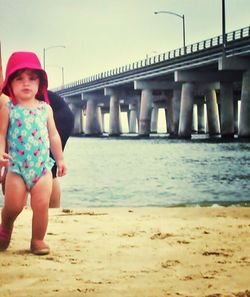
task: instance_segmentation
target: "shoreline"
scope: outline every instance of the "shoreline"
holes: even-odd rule
[[[230,138],[224,138],[219,135],[210,136],[206,133],[202,134],[193,133],[190,138],[185,139],[173,136],[172,137],[169,133],[162,131],[156,133],[152,133],[151,132],[149,136],[141,136],[136,133],[133,133],[125,132],[118,136],[112,136],[112,139],[117,140],[167,140],[180,142],[185,143],[191,142],[218,143],[248,143],[250,142],[250,138],[248,137],[238,137],[235,133],[234,137]],[[73,138],[108,139],[110,139],[109,132],[105,132],[101,135],[85,135],[84,133],[76,135],[72,135],[71,137]]]
[[[63,210],[74,209],[76,209],[74,210],[87,208],[88,209],[92,208],[93,209],[101,209],[99,208],[108,209],[116,209],[118,208],[123,209],[123,208],[127,209],[132,208],[132,209],[149,208],[164,208],[168,209],[177,208],[250,208],[250,201],[229,201],[213,202],[209,202],[205,201],[201,203],[186,203],[188,204],[182,203],[178,204],[162,205],[134,205],[130,206],[124,205],[116,205],[100,206],[82,206],[70,207],[66,206],[61,208]],[[1,209],[1,204],[0,207]]]
[[[10,246],[7,251],[0,253],[0,263],[2,268],[0,274],[0,296],[5,297],[50,296],[126,296],[133,297],[146,296],[150,297],[177,296],[211,297],[220,296],[250,296],[249,274],[250,270],[250,209],[246,207],[188,207],[168,208],[154,207],[132,208],[73,208],[49,209],[50,217],[46,241],[50,245],[51,251],[50,255],[40,257],[30,254],[29,248],[32,212],[28,206],[17,219]]]
[[[204,201],[200,203],[184,203],[165,205],[134,205],[130,206],[124,205],[106,205],[108,206],[98,205],[97,206],[91,205],[93,206],[84,205],[72,207],[65,205],[60,208],[63,212],[65,209],[65,211],[73,209],[75,210],[80,209],[78,210],[85,209],[101,209],[99,208],[108,209],[115,209],[119,208],[121,209],[125,208],[126,209],[131,208],[135,209],[146,208],[170,208],[168,209],[177,208],[250,208],[250,201],[226,201],[216,202]],[[3,201],[0,200],[0,210],[3,206]]]

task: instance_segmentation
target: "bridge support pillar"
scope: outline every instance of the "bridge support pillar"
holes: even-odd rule
[[[73,104],[69,104],[69,106],[71,110],[74,115],[74,127],[72,133],[74,135],[82,134],[83,132],[83,117],[82,108],[77,106]]]
[[[194,104],[193,107],[193,112],[192,127],[192,133],[197,133],[198,131],[198,111],[197,104]]]
[[[129,133],[137,133],[137,111],[136,106],[138,106],[134,103],[130,103],[132,104],[129,104],[129,110],[128,119],[128,123]]]
[[[180,115],[181,97],[181,90],[179,89],[174,89],[173,92],[172,102],[173,120],[173,136],[177,137],[178,135],[179,125]]]
[[[166,110],[165,108],[165,112],[166,124],[167,130],[166,132],[170,134],[170,136],[174,135],[174,131],[173,116],[173,97],[171,98],[167,98],[166,102],[167,106]]]
[[[93,99],[89,99],[88,101],[87,99],[86,112],[85,136],[98,136],[102,134],[102,131],[100,117],[100,109],[97,105],[97,102]]]
[[[211,136],[220,134],[219,112],[218,109],[217,98],[215,90],[209,90],[205,91],[206,102],[207,110],[207,123],[209,135]]]
[[[198,134],[204,134],[205,132],[205,109],[204,102],[199,102],[197,105],[198,121]]]
[[[234,117],[234,134],[238,134],[238,118],[239,120],[238,113],[238,100],[239,99],[235,98],[233,103]]]
[[[241,101],[240,116],[239,131],[238,136],[241,138],[250,138],[250,70],[248,70],[243,73],[242,84],[241,97]]]
[[[181,96],[180,117],[178,136],[180,138],[191,138],[192,127],[193,111],[194,91],[194,84],[192,83],[183,83],[182,88]]]
[[[225,82],[221,82],[220,85],[220,102],[221,122],[221,136],[224,138],[233,138],[234,136],[234,117],[233,96],[233,87],[232,83]]]
[[[120,112],[120,105],[119,96],[118,92],[114,91],[112,91],[112,93],[110,97],[110,113],[109,132],[109,136],[120,136],[121,132]]]
[[[153,104],[152,112],[151,117],[151,124],[150,129],[151,133],[157,133],[158,123],[158,111],[159,113],[158,106],[155,104]]]
[[[151,134],[150,133],[151,115],[153,98],[152,94],[152,90],[148,89],[142,89],[141,94],[141,104],[140,109],[139,128],[139,136],[143,136],[147,137]]]
[[[100,106],[97,106],[97,120],[100,126],[100,130],[101,134],[104,132],[104,116],[103,114]]]

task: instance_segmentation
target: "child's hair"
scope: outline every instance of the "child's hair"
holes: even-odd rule
[[[48,83],[47,74],[42,68],[39,60],[35,53],[31,52],[14,52],[10,57],[7,64],[6,70],[6,74],[4,82],[3,81],[2,91],[5,95],[9,96],[13,103],[15,104],[17,103],[12,91],[11,87],[11,83],[14,78],[19,74],[28,69],[34,71],[38,74],[39,78],[39,89],[36,95],[39,99],[49,103],[49,100],[47,92]]]

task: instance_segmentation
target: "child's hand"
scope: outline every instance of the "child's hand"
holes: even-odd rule
[[[58,171],[57,169],[57,174],[59,177],[63,176],[67,174],[67,168],[64,162],[65,161],[60,161],[60,163],[59,161],[57,165]]]
[[[1,167],[5,167],[8,166],[9,160],[13,159],[12,158],[10,155],[4,152],[5,153],[0,153],[0,165]]]
[[[6,174],[7,172],[6,167],[1,167],[0,165],[0,183],[3,183],[5,180]]]

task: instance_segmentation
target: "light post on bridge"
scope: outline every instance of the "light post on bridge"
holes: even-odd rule
[[[62,88],[64,85],[64,67],[59,65],[47,65],[48,67],[52,67],[59,68],[61,71],[61,76],[62,84]]]
[[[226,35],[226,29],[225,14],[225,0],[222,0],[222,36],[223,50],[222,48],[223,53],[222,53],[225,58],[226,55],[226,48],[227,44]]]
[[[66,46],[62,45],[55,45],[45,48],[43,48],[43,67],[45,71],[46,63],[46,51],[54,48],[66,48]]]
[[[186,48],[185,33],[185,18],[184,14],[182,15],[171,11],[167,11],[163,10],[165,11],[155,11],[154,14],[162,14],[160,13],[170,14],[178,17],[182,19],[182,23],[183,27],[182,25],[183,29],[182,27],[183,31],[182,29],[183,33],[183,42],[184,54],[186,54]]]

